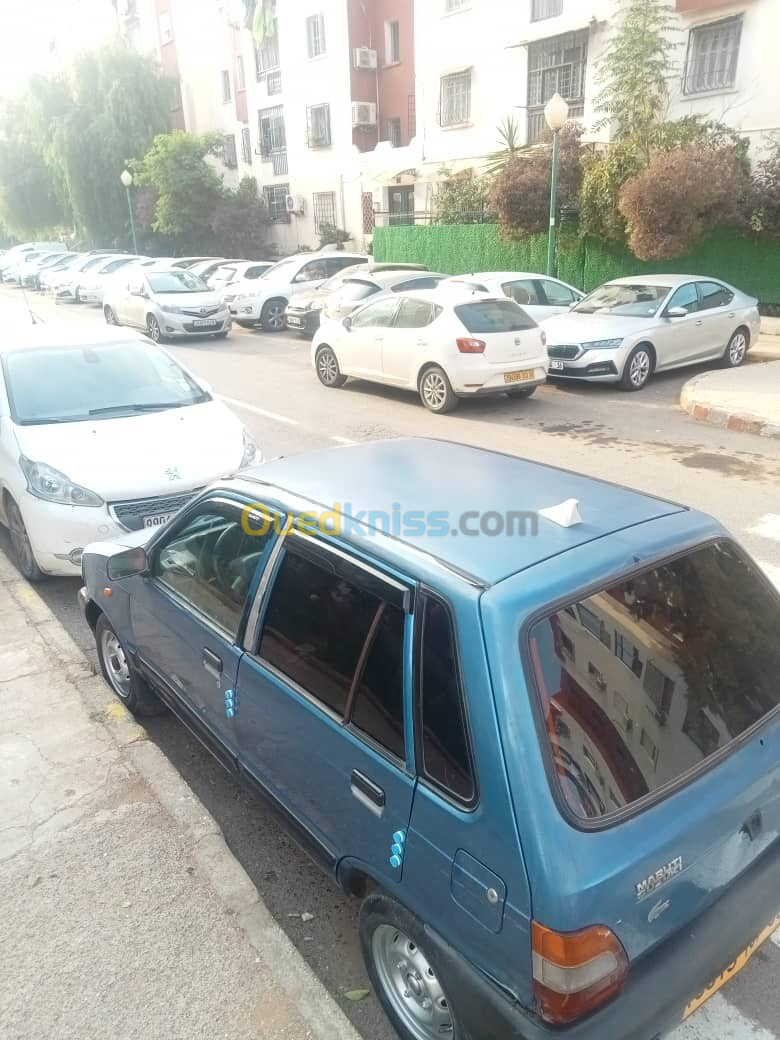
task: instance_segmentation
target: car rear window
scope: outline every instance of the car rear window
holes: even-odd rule
[[[591,820],[609,816],[684,778],[776,710],[780,701],[780,598],[735,544],[722,540],[660,565],[564,608],[537,622],[530,631],[530,654],[558,785],[565,803],[575,816]]]
[[[504,333],[527,330],[536,326],[535,321],[517,304],[509,300],[488,300],[459,305],[454,308],[455,313],[468,331],[473,334]]]
[[[380,287],[373,283],[360,281],[347,281],[339,291],[339,299],[346,301],[359,301],[368,297],[380,291]]]

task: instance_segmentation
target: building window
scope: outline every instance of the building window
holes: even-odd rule
[[[396,20],[385,22],[385,64],[390,65],[400,62],[400,23]]]
[[[259,111],[258,133],[260,153],[263,159],[272,163],[274,175],[284,175],[287,171],[286,136],[282,105]]]
[[[231,99],[231,88],[229,70],[223,70],[221,75],[222,83],[222,99],[223,103],[228,103]]]
[[[400,147],[402,142],[401,133],[401,118],[392,118],[387,120],[386,129],[386,138],[394,148]]]
[[[233,168],[237,168],[237,156],[235,134],[226,134],[223,139],[223,160],[226,167]]]
[[[674,681],[667,676],[651,662],[648,662],[645,669],[644,688],[657,710],[658,714],[665,718],[668,716],[672,701],[675,685]]]
[[[289,215],[286,206],[286,200],[289,193],[289,184],[277,184],[273,185],[265,185],[264,192],[270,220],[274,222],[285,222],[289,221]]]
[[[282,93],[282,86],[281,71],[277,69],[268,73],[266,79],[266,89],[268,96]]]
[[[331,137],[330,110],[329,104],[321,104],[307,108],[307,143],[309,148],[319,148],[328,147],[332,144]]]
[[[742,17],[736,17],[690,29],[683,88],[686,95],[733,87],[735,83],[742,24]]]
[[[642,662],[637,647],[620,633],[616,633],[615,638],[615,654],[637,677],[641,678],[642,674]]]
[[[540,139],[545,129],[544,106],[557,92],[568,101],[570,118],[583,117],[588,35],[588,29],[530,43],[528,50],[528,117],[527,138],[529,143]]]
[[[245,74],[244,61],[243,56],[238,55],[236,61],[236,75],[237,91],[243,91],[246,89]]]
[[[242,150],[242,158],[244,163],[250,165],[252,164],[252,148],[250,127],[246,126],[243,127],[241,132]]]
[[[160,13],[158,22],[161,44],[165,45],[173,42],[173,29],[171,15],[169,10],[165,10]]]
[[[563,4],[563,0],[531,0],[531,21],[537,21],[559,16],[562,12]]]
[[[314,226],[315,234],[319,234],[323,227],[328,225],[332,227],[336,227],[336,197],[334,192],[321,192],[313,194],[313,206]]]
[[[326,47],[325,42],[324,14],[320,13],[307,18],[306,23],[308,54],[309,58],[312,59],[325,54]]]
[[[439,120],[440,126],[451,126],[468,122],[470,118],[471,106],[471,69],[442,77],[440,83],[440,99]]]
[[[658,748],[654,742],[643,727],[640,737],[640,745],[646,753],[655,767],[658,762]]]
[[[274,34],[265,38],[261,44],[255,46],[256,79],[260,80],[265,75],[272,70],[278,69],[280,64],[278,36],[275,31]]]

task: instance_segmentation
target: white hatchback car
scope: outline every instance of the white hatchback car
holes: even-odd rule
[[[137,334],[105,329],[85,341],[84,335],[46,325],[30,325],[7,331],[0,349],[0,522],[9,528],[13,555],[21,573],[34,582],[44,575],[78,576],[83,548],[90,542],[122,537],[129,531],[161,526],[211,480],[259,461],[257,446],[237,416],[211,394],[210,389],[161,348]]]
[[[239,326],[250,328],[259,323],[266,332],[279,332],[287,327],[286,310],[289,299],[297,293],[314,288],[346,267],[365,259],[365,254],[335,251],[326,253],[304,253],[289,257],[270,267],[251,289],[237,295],[230,305],[230,313]]]
[[[320,381],[328,388],[343,386],[348,375],[416,391],[427,409],[442,414],[456,408],[459,398],[505,393],[512,397],[528,398],[546,380],[548,364],[544,331],[517,304],[506,298],[468,292],[441,293],[438,289],[378,296],[341,321],[325,320],[313,339],[311,361]]]
[[[533,273],[519,272],[483,272],[453,276],[442,283],[442,288],[457,286],[498,295],[502,294],[512,299],[538,322],[566,311],[575,303],[582,299],[585,294],[571,285],[554,278]]]
[[[230,332],[231,320],[229,311],[215,292],[211,291],[201,279],[187,270],[176,268],[158,269],[156,265],[147,268],[130,265],[126,277],[121,274],[106,285],[103,301],[104,318],[109,325],[129,325],[143,330],[156,342],[179,337],[210,336],[224,339]]]

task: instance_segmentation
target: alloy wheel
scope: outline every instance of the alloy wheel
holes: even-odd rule
[[[737,332],[732,337],[729,344],[728,353],[729,363],[733,366],[739,366],[744,359],[747,349],[747,340],[745,334],[741,332]]]
[[[115,633],[109,628],[105,628],[101,634],[100,641],[100,651],[111,686],[121,699],[126,700],[130,692],[130,672],[124,649]]]
[[[454,1035],[453,1021],[448,1001],[434,971],[420,947],[401,930],[389,924],[380,924],[372,936],[372,952],[378,978],[386,996],[408,1032],[417,1040],[441,1040]]]
[[[317,356],[317,368],[318,374],[322,383],[327,386],[333,386],[337,380],[338,374],[338,365],[337,360],[333,352],[329,347],[320,351]]]
[[[647,350],[641,349],[636,352],[630,360],[629,377],[632,385],[636,388],[642,387],[649,377],[651,366],[651,360]]]
[[[264,308],[263,317],[263,324],[268,330],[276,332],[282,331],[286,324],[285,311],[286,313],[286,305],[279,303],[271,303]]]
[[[161,338],[161,330],[157,319],[151,314],[147,319],[147,330],[150,337],[154,342],[160,342]]]
[[[118,324],[115,314],[110,306],[106,306],[104,309],[104,316],[107,324],[110,325],[114,325],[114,326]]]
[[[442,407],[447,397],[447,388],[443,376],[438,371],[432,370],[425,375],[422,382],[422,391],[424,399],[427,405],[431,410],[436,411]]]
[[[25,577],[32,575],[37,568],[31,543],[25,525],[18,507],[12,503],[8,509],[9,532],[13,551],[20,570]]]

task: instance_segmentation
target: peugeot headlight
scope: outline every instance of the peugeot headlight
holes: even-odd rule
[[[613,338],[580,343],[583,350],[602,349],[617,349],[622,343],[624,338]]]
[[[243,438],[244,450],[241,462],[239,468],[242,469],[247,467],[256,463],[262,462],[262,454],[259,450],[256,443],[248,431],[244,427],[243,432]]]
[[[103,505],[103,499],[95,493],[74,483],[61,472],[45,464],[32,461],[22,455],[19,460],[20,466],[27,480],[29,492],[36,497],[45,501],[72,506],[99,507]]]
[[[161,310],[166,313],[175,314],[179,314],[183,313],[183,308],[178,306],[168,305],[161,305]]]

